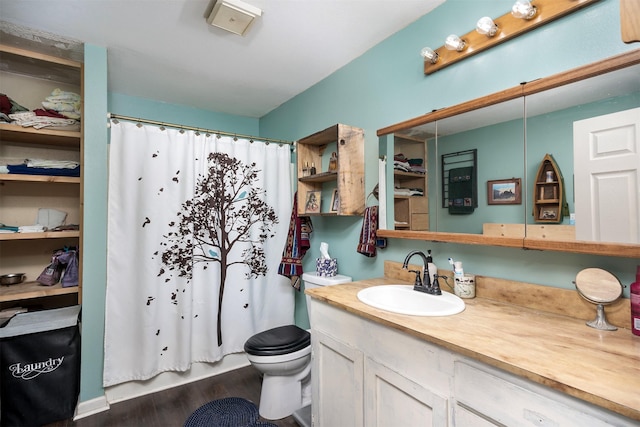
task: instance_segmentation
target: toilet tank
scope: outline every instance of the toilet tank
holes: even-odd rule
[[[336,285],[344,283],[351,282],[352,278],[348,276],[338,274],[334,276],[330,277],[322,276],[318,276],[316,272],[311,273],[302,273],[302,279],[304,283],[304,289],[311,289],[319,287]],[[311,297],[308,295],[306,295],[306,299],[307,309],[309,308],[310,304]]]

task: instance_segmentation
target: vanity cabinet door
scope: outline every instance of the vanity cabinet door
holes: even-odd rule
[[[312,331],[312,394],[313,398],[312,411],[312,417],[313,425],[317,427],[358,427],[363,426],[363,375],[364,365],[362,352],[317,330]]]
[[[447,410],[447,400],[399,373],[369,358],[365,357],[365,371],[364,385],[365,391],[365,411],[364,420],[366,426],[392,427],[397,426],[427,426],[444,427],[448,425]]]

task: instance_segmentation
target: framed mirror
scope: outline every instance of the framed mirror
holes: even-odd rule
[[[382,153],[392,160],[395,135],[425,135],[427,175],[429,230],[413,230],[409,227],[397,228],[388,220],[386,230],[379,230],[379,236],[422,240],[503,246],[628,257],[640,257],[640,244],[634,237],[639,231],[640,194],[637,188],[622,192],[609,189],[621,187],[621,182],[640,181],[637,169],[623,177],[620,172],[631,168],[618,163],[622,151],[637,151],[640,141],[631,142],[600,131],[585,133],[591,153],[611,152],[612,165],[605,179],[577,178],[574,156],[574,125],[597,116],[606,116],[604,122],[608,123],[609,114],[640,108],[640,50],[635,50],[592,64],[528,83],[491,95],[437,111],[378,130]],[[478,149],[477,206],[471,215],[452,217],[442,196],[446,190],[443,186],[441,155],[474,149]],[[540,223],[534,215],[539,188],[534,191],[541,163],[546,154],[551,154],[563,177],[564,202],[561,209],[545,209],[563,217],[556,224]],[[488,203],[488,182],[521,177],[521,205],[499,205]],[[580,208],[582,181],[596,182],[601,191],[588,208]],[[599,221],[599,235],[586,237],[579,228],[591,230],[595,221],[585,219],[584,212],[590,212],[591,217]],[[602,237],[607,226],[623,220],[626,228],[615,232],[618,237]],[[393,171],[386,170],[387,194],[393,194]],[[395,213],[392,198],[388,196],[385,206],[392,220]],[[618,134],[631,133],[626,126],[616,126]],[[504,131],[504,136],[492,135],[491,130]],[[507,166],[509,170],[496,169],[496,165]],[[512,115],[514,111],[520,111],[520,119]],[[548,212],[542,213],[550,220]],[[631,239],[619,238],[631,235]]]

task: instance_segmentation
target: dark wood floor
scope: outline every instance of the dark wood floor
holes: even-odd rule
[[[260,396],[261,376],[255,368],[249,366],[234,371],[160,392],[113,404],[109,410],[76,421],[67,420],[50,424],[46,427],[117,427],[171,426],[178,427],[183,426],[186,420],[193,411],[204,404],[213,400],[228,397],[241,397],[251,401],[258,405]],[[280,427],[298,427],[298,423],[291,416],[287,418],[270,422]]]

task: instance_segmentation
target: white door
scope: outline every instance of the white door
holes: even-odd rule
[[[625,243],[640,243],[640,108],[633,109],[574,122],[574,160],[576,235],[576,240]]]

